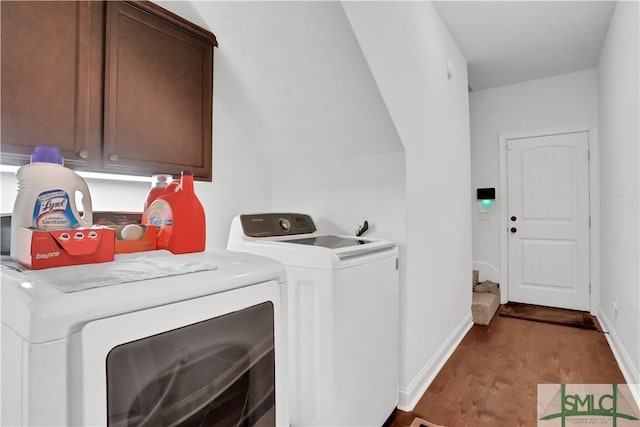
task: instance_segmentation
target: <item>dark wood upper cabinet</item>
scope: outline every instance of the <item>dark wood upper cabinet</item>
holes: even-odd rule
[[[1,6],[1,118],[0,126],[1,160],[4,164],[22,165],[28,162],[35,145],[52,145],[60,148],[68,166],[87,169],[99,167],[102,131],[102,92],[104,5],[97,2],[60,2],[2,1]]]
[[[176,17],[161,16],[159,8],[149,3],[107,2],[106,37],[104,163],[109,170],[143,169],[177,174],[184,169],[191,170],[196,177],[209,180],[211,176],[212,60],[214,39]]]
[[[191,170],[197,179],[210,181],[212,176],[212,75],[213,47],[218,44],[213,34],[149,2],[108,1],[104,2],[2,2],[2,164],[26,164],[35,145],[53,145],[61,148],[67,166],[76,169],[142,175],[169,173],[179,176],[181,170]]]

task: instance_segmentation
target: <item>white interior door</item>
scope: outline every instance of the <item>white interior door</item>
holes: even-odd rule
[[[510,301],[573,309],[586,311],[590,309],[589,218],[589,169],[588,132],[571,133],[507,140],[508,194],[508,284]]]

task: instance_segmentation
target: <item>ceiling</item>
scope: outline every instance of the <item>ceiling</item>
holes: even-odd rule
[[[595,67],[603,44],[615,5],[615,1],[433,1],[434,5],[468,62],[470,90],[474,91],[579,71]]]

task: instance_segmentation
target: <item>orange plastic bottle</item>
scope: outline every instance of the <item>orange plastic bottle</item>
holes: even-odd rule
[[[150,204],[160,195],[164,192],[168,185],[172,180],[172,176],[167,174],[153,174],[152,177],[152,187],[148,194],[145,202],[143,211],[146,211]]]
[[[193,177],[190,171],[182,171],[180,183],[172,182],[149,206],[145,211],[142,218],[142,223],[158,227],[157,240],[157,249],[166,249],[175,254],[198,252],[204,251],[206,238],[206,223],[204,210],[194,191]]]

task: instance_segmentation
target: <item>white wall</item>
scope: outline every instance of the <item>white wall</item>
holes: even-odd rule
[[[404,152],[399,153],[367,154],[356,157],[337,158],[332,161],[300,162],[287,168],[273,169],[273,209],[277,211],[312,212],[320,230],[330,233],[353,235],[366,218],[369,224],[369,229],[364,236],[382,238],[395,241],[403,248],[406,238],[405,231],[405,159]]]
[[[352,234],[365,216],[373,226],[367,236],[391,239],[403,245],[405,237],[398,224],[404,220],[404,149],[349,23],[339,2],[295,2],[159,2],[165,7],[209,28],[215,33],[220,45],[214,58],[215,92],[226,89],[239,99],[227,109],[236,113],[238,126],[246,131],[250,145],[261,152],[266,163],[269,189],[269,210],[309,212],[324,231]],[[214,130],[219,124],[218,106],[214,104]],[[228,73],[228,79],[219,76],[222,65]],[[214,159],[218,152],[214,145]],[[256,212],[247,208],[243,212]]]
[[[622,1],[617,3],[607,36],[600,55],[598,66],[599,113],[600,119],[601,201],[601,303],[599,315],[611,332],[610,336],[628,381],[640,384],[640,253],[639,249],[640,219],[639,201],[640,197],[639,174],[640,115],[639,98],[640,93],[639,46],[639,3]],[[613,301],[617,302],[617,314],[613,309]]]
[[[431,4],[427,2],[344,2],[343,5],[406,151],[406,247],[401,263],[404,279],[401,295],[401,382],[400,409],[411,409],[435,374],[448,353],[470,325],[471,234],[469,188],[470,178],[469,130],[466,62]],[[449,81],[446,73],[448,60],[452,63],[453,79]]]
[[[470,93],[472,198],[473,249],[474,267],[480,271],[480,280],[500,281],[500,270],[499,214],[502,202],[499,197],[500,188],[499,163],[499,133],[506,132],[540,130],[577,125],[583,125],[588,129],[597,124],[598,116],[597,71],[593,69],[574,73],[474,92]],[[479,206],[475,199],[475,189],[495,186],[497,198],[488,220],[479,220]]]

